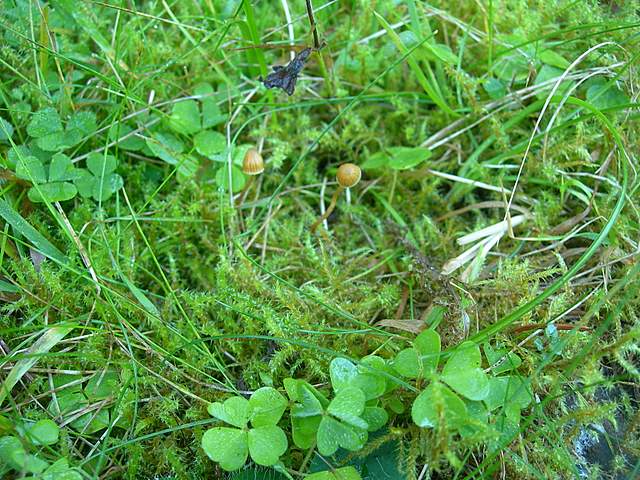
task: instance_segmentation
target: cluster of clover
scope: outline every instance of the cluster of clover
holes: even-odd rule
[[[283,414],[287,411],[293,445],[304,450],[316,448],[321,455],[328,456],[335,454],[339,448],[355,452],[365,446],[369,433],[383,429],[391,419],[401,417],[410,404],[412,421],[421,428],[442,428],[465,437],[489,435],[495,448],[518,431],[521,411],[530,404],[532,396],[528,380],[512,372],[521,365],[521,360],[515,353],[485,344],[483,348],[489,367],[483,369],[480,347],[471,341],[463,342],[449,355],[442,369],[438,368],[442,357],[440,337],[434,329],[427,329],[417,336],[410,347],[399,352],[393,359],[387,360],[375,355],[364,357],[356,364],[344,358],[335,358],[330,365],[332,396],[328,396],[304,380],[289,378],[283,381],[287,398],[274,387],[261,387],[248,398],[236,396],[209,405],[208,412],[229,426],[214,426],[202,436],[202,446],[207,455],[224,469],[230,471],[242,468],[249,456],[257,465],[272,466],[283,472],[284,468],[280,457],[288,450],[289,441],[281,424]]]

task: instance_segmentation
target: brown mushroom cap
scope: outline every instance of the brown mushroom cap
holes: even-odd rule
[[[352,163],[346,163],[339,166],[336,177],[339,184],[344,188],[349,188],[354,186],[360,181],[361,177],[361,171],[360,167]]]
[[[249,148],[246,153],[243,160],[242,171],[247,175],[257,175],[261,174],[264,170],[264,162],[262,157],[258,151],[254,148]]]

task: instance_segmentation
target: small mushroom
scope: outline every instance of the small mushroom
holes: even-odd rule
[[[260,175],[264,170],[264,162],[262,157],[256,148],[249,148],[246,153],[243,160],[242,170],[244,174],[251,176]]]
[[[264,172],[264,160],[258,150],[252,147],[247,150],[243,159],[242,172],[249,177],[249,178],[239,196],[239,206],[243,202],[253,182],[254,178]]]
[[[310,228],[312,234],[322,222],[327,218],[328,218],[335,208],[339,196],[342,191],[346,189],[354,186],[360,181],[362,173],[360,167],[352,163],[346,163],[339,166],[336,177],[339,185],[331,199],[331,201],[325,213],[318,218]]]

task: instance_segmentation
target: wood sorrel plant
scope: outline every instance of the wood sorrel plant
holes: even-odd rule
[[[317,449],[322,456],[334,455],[340,448],[355,452],[366,446],[369,433],[383,429],[392,414],[396,419],[396,426],[409,419],[404,414],[408,406],[403,401],[411,403],[411,419],[419,428],[439,429],[468,438],[476,434],[487,434],[495,439],[492,444],[494,449],[517,430],[521,410],[529,406],[532,396],[528,380],[518,375],[502,375],[518,368],[522,360],[514,353],[485,344],[483,348],[488,365],[484,370],[480,346],[470,341],[462,342],[449,354],[441,369],[441,338],[435,330],[429,328],[413,339],[412,346],[401,351],[392,359],[387,360],[373,355],[364,357],[357,365],[344,358],[334,358],[330,365],[331,395],[327,395],[304,380],[290,378],[284,379],[284,388],[289,398],[289,402],[274,388],[264,387],[254,392],[248,400],[239,396],[231,397],[224,402],[211,404],[208,410],[213,416],[236,428],[215,427],[207,431],[201,440],[204,451],[225,470],[234,470],[243,467],[249,455],[257,464],[285,469],[280,459],[289,446],[283,426],[277,426],[287,410],[293,446],[302,450]],[[397,394],[402,385],[416,387],[417,396]],[[407,385],[400,377],[413,382]]]

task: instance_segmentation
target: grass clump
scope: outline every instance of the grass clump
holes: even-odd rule
[[[640,469],[638,450],[638,191],[637,2],[462,2],[454,8],[446,2],[209,2],[114,4],[6,0],[0,3],[0,334],[0,473],[7,478],[306,478],[311,480],[401,478],[633,478]],[[362,170],[361,182],[345,190],[334,181],[339,166],[350,163]],[[249,178],[244,159],[263,158],[265,171]],[[285,89],[267,89],[261,80],[272,74],[287,81]],[[314,48],[301,69],[289,64],[304,47]],[[307,10],[313,8],[312,33]]]

